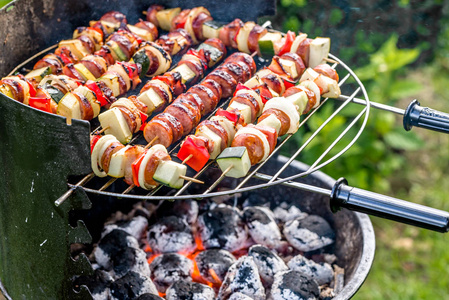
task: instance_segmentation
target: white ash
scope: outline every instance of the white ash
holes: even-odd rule
[[[211,300],[215,299],[215,294],[214,290],[210,287],[206,285],[199,283],[182,280],[174,282],[167,290],[166,297],[167,300]]]
[[[202,278],[210,282],[215,282],[215,278],[211,274],[211,270],[213,270],[219,279],[223,281],[227,272],[231,265],[235,263],[236,259],[231,253],[225,250],[219,249],[210,249],[201,252],[195,257],[195,261],[197,265],[199,271]]]
[[[275,253],[268,248],[264,246],[260,245],[253,245],[249,250],[248,255],[252,257],[258,269],[262,281],[266,287],[270,287],[273,283],[274,275],[280,272],[288,270],[288,268],[284,261]]]
[[[112,283],[110,287],[111,291],[111,300],[123,300],[134,299],[142,295],[147,293],[154,294],[158,294],[157,290],[154,284],[149,277],[130,271],[124,276]]]
[[[319,295],[319,287],[316,281],[309,277],[299,272],[292,270],[282,272],[275,274],[274,282],[271,289],[271,296],[272,300],[313,300],[318,299]]]
[[[117,278],[124,276],[127,272],[132,271],[148,277],[151,275],[150,269],[147,260],[146,253],[142,250],[129,247],[121,249],[111,258],[113,271],[114,271],[114,277]]]
[[[319,285],[327,284],[331,282],[333,278],[333,270],[330,264],[324,263],[317,263],[312,260],[310,260],[301,255],[297,255],[291,259],[288,263],[289,268],[293,270],[298,271],[309,276],[317,281]]]
[[[219,206],[214,209],[204,213],[198,218],[198,228],[202,242],[206,249],[215,248],[221,248],[233,252],[243,248],[248,237],[247,230],[240,213],[238,209],[228,206]]]
[[[248,231],[253,240],[257,243],[268,247],[272,249],[277,247],[280,243],[281,239],[281,233],[279,228],[274,219],[273,213],[269,209],[262,207],[248,207],[244,209],[243,216],[244,219],[248,228]]]
[[[176,253],[171,253],[167,254],[163,254],[158,256],[152,261],[150,265],[150,269],[152,274],[152,278],[159,292],[165,293],[167,288],[173,283],[180,280],[191,280],[191,274],[193,270],[193,262],[184,256]]]
[[[135,300],[164,300],[164,298],[160,297],[161,296],[154,294],[146,293],[141,295]]]
[[[257,267],[252,257],[246,256],[242,256],[236,263],[231,266],[219,291],[218,299],[223,300],[227,299],[234,293],[239,292],[250,297],[255,300],[262,300],[266,299],[265,293],[265,289],[261,281]]]
[[[101,237],[103,237],[110,232],[115,229],[119,229],[124,231],[135,237],[139,241],[143,236],[148,226],[148,220],[144,217],[140,216],[136,216],[138,217],[135,217],[129,221],[124,221],[126,222],[121,221],[111,224],[105,226],[101,234]]]
[[[252,300],[254,299],[246,295],[239,292],[236,293],[233,293],[229,298],[228,300]]]
[[[93,275],[89,276],[83,276],[77,277],[74,281],[74,287],[77,291],[81,285],[85,285],[89,290],[94,300],[101,300],[110,298],[110,289],[109,287],[113,280],[112,276],[106,271],[97,269],[95,270]]]
[[[195,223],[197,220],[199,209],[198,203],[193,200],[190,199],[186,200],[178,200],[174,202],[168,201],[163,201],[155,212],[153,216],[154,217],[159,219],[163,217],[171,216],[175,216],[182,219],[187,223],[191,225]]]
[[[148,241],[149,245],[153,251],[153,253],[168,253],[177,252],[190,253],[194,251],[196,247],[191,228],[185,221],[175,216],[169,216],[161,219],[149,227],[148,232]]]
[[[308,214],[304,212],[302,212],[299,208],[295,206],[291,206],[288,208],[284,208],[280,206],[277,206],[273,211],[274,216],[277,222],[282,223],[286,223],[289,221],[296,219],[302,219],[308,216]]]
[[[118,229],[114,229],[103,237],[99,242],[97,246],[94,251],[95,260],[100,266],[107,270],[111,270],[112,266],[111,258],[117,255],[120,250],[128,247],[133,248],[139,249],[139,244],[137,240],[133,236],[126,232]]]
[[[328,222],[321,217],[316,215],[311,215],[301,219],[296,219],[285,224],[283,233],[290,244],[295,248],[301,251],[307,252],[319,249],[329,245],[333,243],[335,238],[335,234]]]

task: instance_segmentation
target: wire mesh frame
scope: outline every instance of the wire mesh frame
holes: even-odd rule
[[[272,186],[280,184],[287,185],[296,188],[305,189],[323,194],[330,194],[330,191],[311,186],[302,185],[292,181],[310,174],[329,164],[337,159],[353,146],[361,135],[367,124],[371,104],[365,88],[354,72],[344,63],[332,54],[328,56],[338,62],[339,66],[343,67],[348,73],[339,83],[340,87],[348,79],[352,77],[358,86],[350,96],[345,96],[346,99],[332,114],[290,158],[277,172],[275,175],[270,175],[259,173],[259,169],[293,136],[290,133],[275,149],[266,160],[258,165],[232,190],[219,191],[211,192],[225,176],[220,176],[203,194],[183,194],[192,183],[187,181],[182,188],[173,196],[155,195],[160,187],[156,188],[145,195],[138,195],[123,193],[108,192],[103,189],[98,190],[89,188],[76,184],[68,184],[70,189],[81,188],[86,192],[90,193],[127,199],[142,200],[156,200],[195,199],[235,194]],[[349,103],[353,101],[360,92],[363,94],[365,107],[360,112],[353,120],[309,168],[305,171],[289,177],[283,178],[279,177],[282,173],[298,156],[333,118]],[[359,129],[354,137],[343,149],[333,156],[325,161],[321,162],[325,157],[334,147],[362,117],[364,117]],[[318,107],[311,111],[300,124],[300,127],[304,125],[329,99],[325,98]],[[250,186],[243,186],[252,178],[256,178],[269,182],[261,184],[257,184]],[[192,178],[197,178],[203,174],[210,166],[214,164],[214,161],[209,161],[204,168],[195,174]],[[180,142],[169,152],[171,153],[180,146]],[[220,106],[221,108],[229,102],[227,101]]]

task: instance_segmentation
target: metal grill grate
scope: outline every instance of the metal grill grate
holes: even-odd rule
[[[157,187],[149,192],[139,188],[131,187],[119,192],[109,192],[108,190],[117,179],[112,178],[97,189],[85,185],[93,178],[93,174],[89,174],[79,182],[75,184],[68,183],[70,188],[67,194],[77,188],[81,188],[90,193],[127,199],[152,200],[167,200],[210,197],[234,194],[281,184],[329,195],[330,191],[311,186],[306,186],[292,181],[298,178],[306,176],[314,172],[336,160],[355,144],[365,128],[368,118],[371,104],[364,86],[350,68],[335,56],[330,54],[330,58],[336,61],[332,68],[336,68],[339,74],[347,74],[338,82],[342,89],[344,83],[349,95],[342,95],[339,99],[342,103],[311,135],[279,170],[273,170],[273,174],[265,174],[258,172],[272,156],[277,154],[280,150],[291,138],[294,134],[289,134],[279,143],[275,149],[265,161],[252,168],[247,176],[240,179],[236,188],[222,191],[215,190],[225,176],[221,176],[206,188],[205,192],[193,194],[186,194],[190,186],[197,183],[186,181],[183,187],[170,196],[166,194],[156,194],[161,190],[162,186]],[[363,105],[362,109],[318,158],[310,165],[309,169],[304,172],[285,178],[280,177],[285,169],[295,160],[320,133],[351,101]],[[360,123],[356,134],[341,151],[322,162],[330,152],[348,133],[351,129]],[[328,98],[322,100],[321,104],[306,115],[300,124],[300,129],[325,105],[332,105]],[[200,179],[203,174],[214,165],[215,161],[209,161],[204,168],[191,177]],[[218,108],[226,107],[231,99],[227,99],[208,116],[213,116]],[[180,145],[181,140],[168,152],[173,157]],[[253,178],[267,182],[262,184],[249,184],[249,180]],[[135,143],[142,135],[135,136],[130,143]],[[56,202],[61,202],[68,196],[64,195]],[[356,84],[346,84],[350,78]],[[363,98],[355,98],[358,96]]]

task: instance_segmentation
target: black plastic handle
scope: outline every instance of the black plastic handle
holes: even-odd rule
[[[414,126],[445,133],[449,133],[449,114],[431,109],[427,107],[421,107],[419,102],[417,100],[413,100],[407,108],[404,114],[403,123],[405,130],[409,131]]]
[[[331,208],[334,213],[344,207],[348,209],[408,224],[440,232],[447,232],[449,229],[449,213],[417,204],[356,188],[348,186],[346,179],[340,178],[335,184],[332,190],[331,197]]]

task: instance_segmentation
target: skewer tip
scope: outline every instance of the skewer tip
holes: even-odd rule
[[[204,182],[194,178],[182,175],[179,176],[179,177],[187,181],[189,181],[200,184],[204,184]]]

